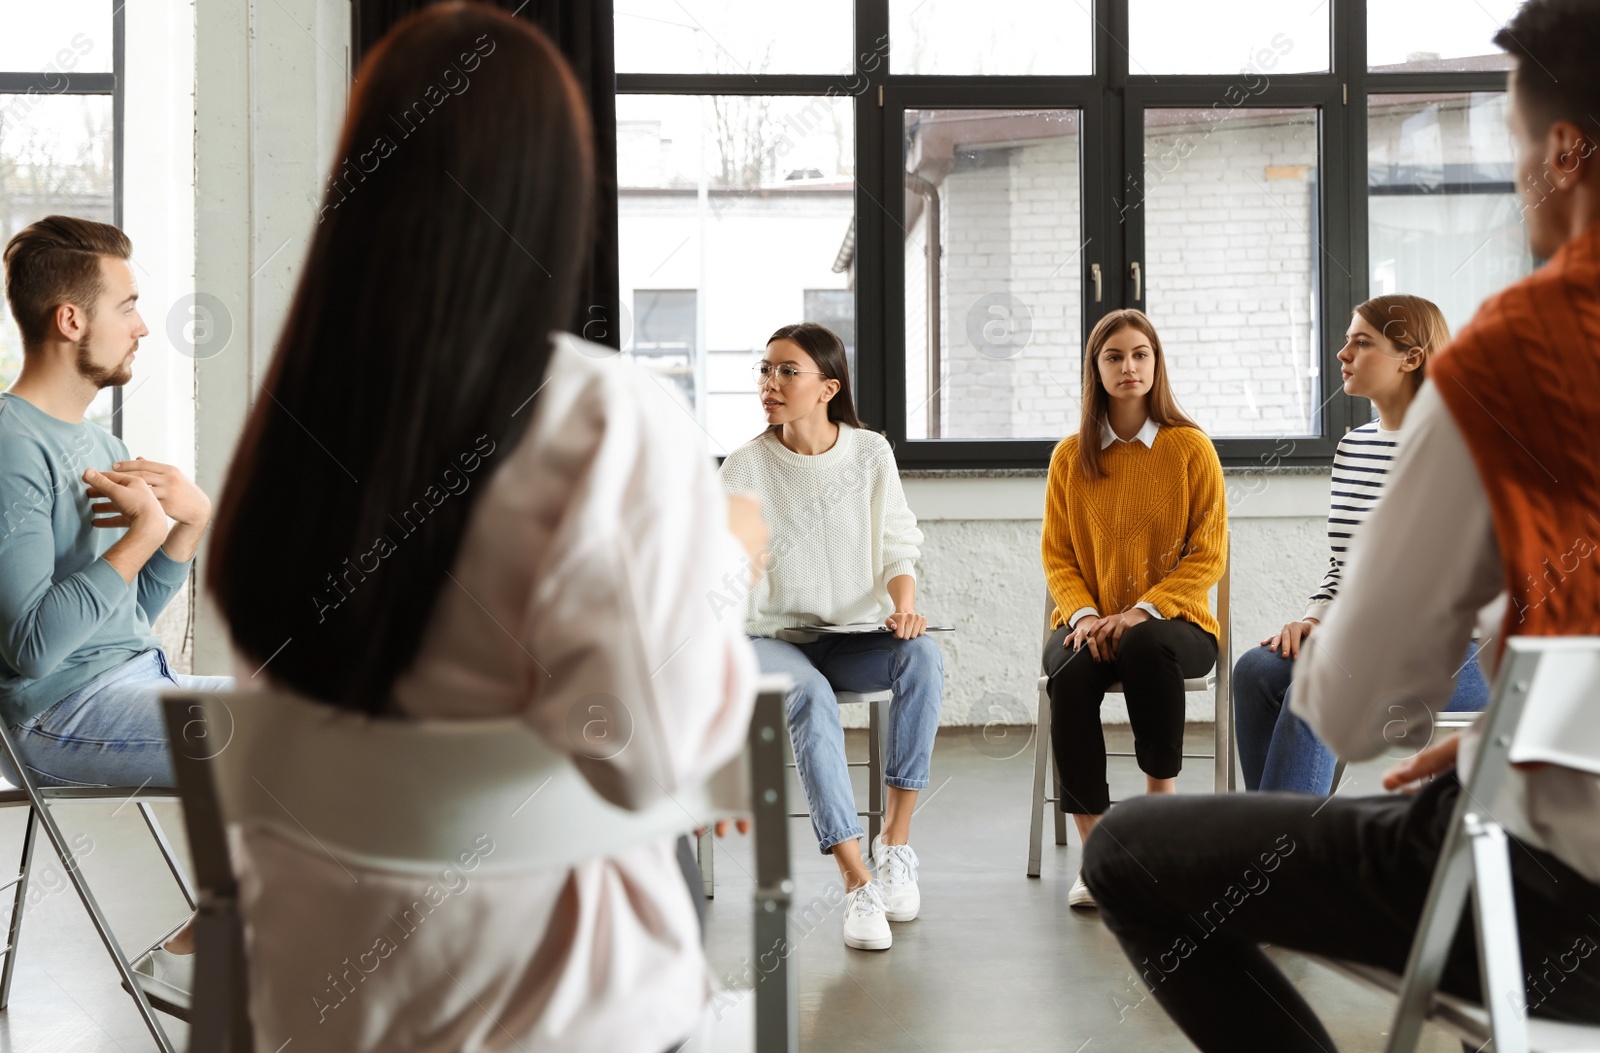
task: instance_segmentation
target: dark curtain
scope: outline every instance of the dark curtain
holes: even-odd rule
[[[618,201],[617,190],[615,83],[612,0],[486,0],[535,24],[552,39],[570,64],[585,95],[593,121],[596,178],[593,251],[571,331],[595,342],[619,347]],[[353,0],[352,39],[357,63],[397,21],[429,4],[430,0]]]

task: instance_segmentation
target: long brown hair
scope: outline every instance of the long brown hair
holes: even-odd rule
[[[1101,428],[1109,418],[1110,395],[1101,382],[1098,372],[1098,359],[1110,337],[1126,328],[1134,328],[1148,339],[1155,358],[1154,375],[1148,397],[1148,417],[1161,426],[1198,428],[1197,424],[1181,411],[1172,393],[1166,369],[1165,356],[1158,334],[1146,315],[1135,309],[1112,310],[1095,325],[1087,341],[1082,384],[1082,411],[1078,436],[1078,458],[1080,469],[1085,479],[1097,479],[1107,476],[1101,457]]]
[[[1447,321],[1436,304],[1421,297],[1405,294],[1388,294],[1373,298],[1357,306],[1355,312],[1406,357],[1417,352],[1422,356],[1418,368],[1408,374],[1414,395],[1424,382],[1428,359],[1450,342],[1451,334]]]
[[[828,419],[835,423],[843,423],[858,429],[866,429],[854,408],[847,354],[841,338],[831,330],[821,324],[810,322],[802,322],[781,327],[768,338],[767,345],[780,339],[794,342],[811,357],[825,377],[839,382],[840,390],[827,404]],[[781,425],[771,425],[766,431],[775,434],[781,431]]]
[[[270,678],[310,698],[374,714],[387,711],[393,683],[410,666],[479,496],[532,419],[552,351],[551,334],[571,322],[591,225],[592,134],[582,94],[558,50],[531,25],[478,2],[428,6],[395,25],[359,68],[334,172],[283,332],[240,442],[219,505],[206,583],[228,621],[236,648],[255,663],[270,663]]]

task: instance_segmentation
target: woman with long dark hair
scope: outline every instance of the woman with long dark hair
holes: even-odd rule
[[[889,442],[862,425],[852,404],[847,357],[839,336],[819,324],[799,322],[774,332],[753,372],[769,428],[728,456],[721,471],[728,489],[758,494],[772,529],[769,561],[748,605],[748,626],[762,671],[788,673],[794,682],[786,709],[796,763],[821,851],[834,857],[845,885],[844,941],[851,948],[882,951],[892,944],[889,922],[911,921],[920,909],[916,856],[908,841],[917,792],[927,785],[943,689],[942,658],[916,608],[915,567],[922,535],[906,503]],[[836,691],[874,691],[892,688],[885,769],[887,792],[884,828],[870,848],[877,879],[862,856],[860,826],[847,763]],[[807,637],[794,627],[819,623],[839,625],[878,623],[893,632]]]
[[[1053,743],[1064,811],[1071,812],[1083,843],[1110,804],[1100,707],[1109,686],[1120,680],[1135,741],[1135,754],[1150,793],[1173,793],[1182,761],[1186,678],[1205,675],[1216,663],[1218,623],[1208,607],[1208,591],[1220,579],[1226,557],[1227,525],[1221,464],[1208,436],[1180,410],[1171,391],[1161,340],[1146,315],[1136,310],[1111,311],[1092,329],[1084,358],[1080,429],[1056,446],[1049,469],[1042,546],[1043,566],[1056,608],[1043,662],[1051,702]],[[1080,873],[1067,898],[1072,907],[1092,907],[1095,903]]]
[[[334,173],[293,303],[222,495],[206,583],[228,621],[244,675],[337,707],[399,718],[521,717],[573,759],[603,796],[634,808],[701,780],[737,753],[745,737],[755,669],[748,643],[710,613],[704,597],[761,542],[751,503],[723,498],[700,434],[656,387],[609,351],[560,332],[574,317],[590,222],[591,130],[579,90],[560,54],[533,27],[478,3],[435,5],[397,24],[359,69]],[[251,924],[296,932],[294,960],[270,963],[274,984],[304,987],[305,1021],[289,1010],[296,993],[280,991],[257,1034],[296,1035],[321,1050],[460,1050],[500,1028],[523,1050],[607,1049],[657,1053],[689,1036],[709,993],[695,907],[672,840],[545,874],[474,878],[452,894],[452,919],[406,935],[405,963],[363,979],[359,995],[328,1009],[327,968],[365,947],[411,904],[418,889],[377,875],[361,881],[263,833],[245,837],[242,865],[252,874]],[[590,749],[584,734],[597,699],[623,700],[606,716],[632,725],[628,749]]]

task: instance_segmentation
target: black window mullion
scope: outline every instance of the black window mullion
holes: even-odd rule
[[[882,98],[889,72],[889,0],[857,0],[855,5],[854,44],[855,83],[864,85],[855,102],[856,154],[855,218],[857,237],[854,276],[857,337],[857,410],[864,420],[889,429],[890,391],[894,389],[888,375],[886,320],[891,299],[886,268],[891,217],[886,213],[892,199],[891,174],[899,172],[899,165],[889,166],[882,145],[891,135]],[[891,441],[897,434],[890,428]]]
[[[114,94],[118,84],[118,74],[115,69],[110,73],[0,72],[0,94],[33,94],[37,96],[102,94]]]
[[[1366,422],[1371,415],[1370,402],[1344,394],[1341,387],[1333,387],[1341,371],[1336,356],[1343,343],[1342,337],[1351,309],[1368,298],[1370,288],[1367,185],[1368,177],[1368,95],[1367,0],[1334,0],[1330,6],[1335,18],[1333,27],[1334,63],[1344,82],[1345,163],[1341,169],[1347,185],[1342,200],[1335,201],[1330,192],[1330,226],[1338,222],[1348,237],[1348,275],[1345,297],[1326,296],[1326,335],[1322,369],[1327,434],[1336,441],[1348,430]]]

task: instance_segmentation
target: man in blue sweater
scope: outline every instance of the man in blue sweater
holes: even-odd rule
[[[5,247],[6,295],[25,347],[22,370],[9,391],[0,394],[0,713],[33,777],[42,785],[171,786],[174,778],[158,696],[167,689],[220,690],[231,687],[231,678],[174,676],[150,626],[183,583],[210,515],[210,499],[175,467],[134,458],[121,441],[83,417],[100,388],[128,383],[139,339],[149,332],[138,312],[129,238],[112,225],[53,215],[19,232]],[[0,755],[0,773],[16,782],[17,774]]]

